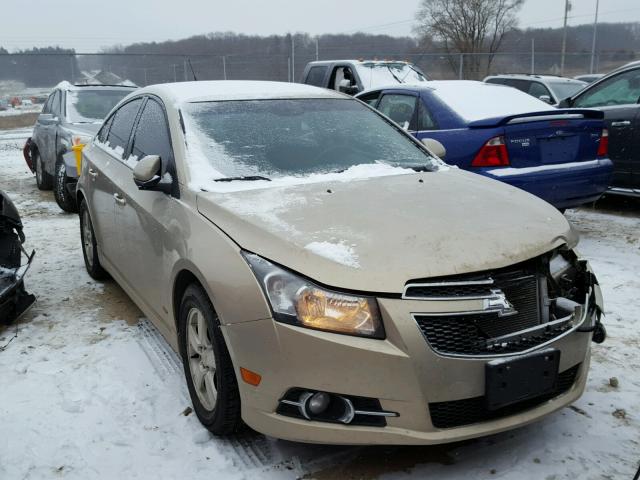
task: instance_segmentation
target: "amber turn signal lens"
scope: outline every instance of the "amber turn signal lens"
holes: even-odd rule
[[[254,386],[258,386],[261,381],[261,375],[258,374],[242,367],[240,367],[241,376],[244,382],[250,385]]]

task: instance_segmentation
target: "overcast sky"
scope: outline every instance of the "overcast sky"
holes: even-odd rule
[[[396,35],[411,35],[414,15],[421,0],[327,0],[311,2],[307,0],[111,0],[96,2],[84,0],[1,0],[2,24],[0,31],[0,45],[10,50],[40,46],[56,45],[75,48],[79,52],[99,51],[100,47],[142,41],[159,41],[218,31],[230,31],[258,35],[281,34],[292,31],[314,34],[363,32]],[[557,27],[562,25],[564,0],[527,0],[520,14],[520,27]],[[640,21],[640,0],[600,0],[600,20],[604,22]],[[572,0],[569,24],[592,23],[596,0]]]

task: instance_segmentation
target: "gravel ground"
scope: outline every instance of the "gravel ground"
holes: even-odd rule
[[[19,151],[29,131],[0,131],[0,187],[14,199],[23,217],[28,248],[37,250],[35,262],[27,278],[27,287],[39,300],[18,325],[0,329],[0,479],[89,478],[163,479],[194,478],[201,474],[219,479],[290,478],[345,479],[404,478],[591,479],[631,479],[640,459],[640,212],[640,201],[604,199],[595,207],[569,211],[567,216],[583,234],[579,249],[590,259],[603,287],[609,341],[595,346],[587,392],[576,404],[527,427],[477,440],[435,447],[336,447],[283,442],[250,432],[227,441],[212,437],[186,408],[190,405],[179,359],[115,282],[96,283],[85,272],[81,255],[77,217],[60,212],[51,193],[36,190],[34,177],[28,172]]]

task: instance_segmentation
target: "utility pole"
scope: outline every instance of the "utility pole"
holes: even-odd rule
[[[295,45],[294,36],[292,33],[291,38],[291,82],[294,83],[295,81]]]
[[[184,81],[187,81],[187,59],[185,58],[183,62],[183,65]]]
[[[532,38],[531,43],[531,73],[532,75],[535,74],[535,40],[536,39]]]
[[[177,73],[176,69],[177,65],[172,63],[173,71],[174,82],[177,82]]]
[[[319,40],[317,36],[316,35],[315,42],[315,60],[318,61],[319,59]]]
[[[224,80],[227,80],[226,60],[226,56],[223,55],[222,57],[223,69],[223,76]]]
[[[564,22],[563,29],[562,49],[561,56],[560,75],[562,76],[564,73],[565,60],[566,48],[567,26],[568,13],[571,8],[570,0],[565,0]]]
[[[596,4],[595,17],[593,29],[592,46],[591,56],[590,69],[590,73],[593,74],[594,72],[594,66],[596,46],[597,31],[598,17],[599,4],[599,0],[596,0]]]

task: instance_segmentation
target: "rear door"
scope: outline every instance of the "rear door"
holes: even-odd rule
[[[640,172],[640,142],[637,138],[640,134],[640,125],[638,116],[640,95],[640,68],[622,72],[595,84],[573,100],[571,106],[578,108],[597,108],[605,113],[605,124],[609,131],[609,156],[614,164],[614,175],[610,185],[625,188],[638,188],[638,184]]]

